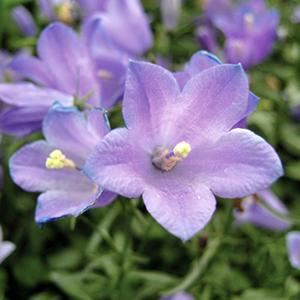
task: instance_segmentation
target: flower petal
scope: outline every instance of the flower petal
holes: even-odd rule
[[[228,133],[221,137],[214,145],[208,146],[203,145],[191,152],[186,162],[186,168],[192,168],[194,172],[197,172],[197,176],[199,180],[212,189],[213,193],[219,196],[231,198],[248,196],[249,195],[266,188],[270,185],[279,177],[283,174],[282,166],[279,158],[274,149],[265,140],[246,129],[233,129]]]
[[[0,113],[0,132],[12,135],[19,136],[24,136],[32,133],[41,129],[42,125],[42,121],[48,110],[48,108],[36,106],[37,107],[9,107],[4,110]]]
[[[51,191],[48,191],[42,194],[38,198],[38,203],[36,208],[35,217],[35,221],[38,223],[42,223],[57,219],[66,216],[74,216],[76,217],[81,214],[89,208],[94,204],[96,199],[94,194],[85,192],[68,190],[68,191],[55,190]]]
[[[41,60],[30,55],[26,53],[22,53],[18,55],[17,55],[10,65],[11,68],[15,71],[27,78],[39,84],[45,85],[50,87],[54,85],[53,80],[51,76],[51,74],[46,64],[44,64]]]
[[[199,231],[202,230],[211,218],[215,210],[216,202],[214,196],[207,187],[203,186],[182,185],[181,182],[170,186],[166,186],[161,190],[149,187],[146,190],[143,194],[143,199],[147,209],[154,218],[159,223],[167,230],[184,241],[188,240]]]
[[[289,258],[291,265],[295,268],[296,268],[300,269],[300,232],[298,231],[293,231],[288,233],[286,239],[288,251]]]
[[[7,241],[1,242],[0,240],[0,265],[15,249],[15,245],[11,242]]]
[[[86,159],[98,142],[102,131],[104,137],[104,131],[108,129],[102,110],[97,110],[85,113],[80,111],[73,107],[64,107],[57,104],[52,107],[44,119],[43,128],[43,132],[48,143],[53,147],[61,150],[68,156],[76,162],[78,167],[82,166]],[[96,122],[96,117],[98,117],[98,125]],[[96,126],[101,124],[98,129]],[[89,122],[88,120],[87,115],[89,116]]]
[[[38,52],[39,56],[51,72],[56,84],[56,88],[60,90],[80,98],[85,97],[91,93],[94,93],[93,98],[95,102],[91,104],[99,105],[97,91],[98,93],[98,86],[95,80],[91,63],[86,48],[74,31],[69,27],[60,23],[51,23],[42,33],[38,42]]]
[[[224,64],[212,67],[202,72],[195,76],[185,85],[182,95],[183,100],[176,108],[176,112],[174,112],[174,119],[176,116],[176,122],[173,122],[175,127],[183,129],[177,131],[177,136],[181,135],[181,140],[191,141],[195,136],[200,141],[204,139],[216,140],[223,133],[228,131],[239,121],[244,117],[248,105],[249,89],[247,76],[240,65],[232,65]]]
[[[143,62],[130,62],[126,83],[125,92],[123,103],[123,114],[127,127],[130,129],[140,130],[145,137],[151,138],[158,145],[164,137],[168,134],[168,129],[170,121],[174,123],[174,119],[170,119],[170,112],[169,108],[176,103],[176,100],[180,92],[177,82],[173,75],[165,69],[159,66]]]
[[[72,105],[73,101],[73,97],[67,94],[58,91],[53,89],[45,88],[38,87],[30,83],[16,83],[8,84],[2,83],[0,86],[0,99],[6,103],[17,106],[25,106],[29,107],[40,106],[50,107],[54,102],[59,102],[65,105]]]
[[[139,174],[140,165],[145,163],[145,159],[131,144],[128,130],[124,128],[120,128],[112,131],[102,140],[99,143],[96,147],[96,149],[89,158],[84,168],[85,174],[98,184],[105,189],[118,193],[128,198],[135,197],[139,197],[143,191],[143,181]],[[151,163],[148,160],[146,163]]]
[[[54,149],[54,148],[50,146],[44,141],[37,141],[23,147],[12,156],[9,163],[11,175],[15,183],[27,191],[35,192],[46,191],[50,189],[55,190],[86,191],[90,191],[94,189],[94,184],[81,172],[75,169],[58,169],[60,170],[48,169],[45,166],[46,159]]]

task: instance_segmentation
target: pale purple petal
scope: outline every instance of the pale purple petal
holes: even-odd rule
[[[46,169],[45,164],[46,160],[49,155],[55,148],[51,147],[44,141],[38,141],[23,147],[12,156],[9,163],[11,175],[15,183],[27,191],[36,192],[51,190],[63,190],[88,192],[94,189],[94,184],[79,171],[75,169]]]
[[[0,132],[2,132],[11,135],[18,136],[22,137],[37,131],[41,129],[42,125],[42,121],[48,110],[48,108],[43,106],[37,106],[35,107],[9,107],[0,112]]]
[[[75,191],[69,190],[65,191],[59,190],[51,190],[41,194],[38,198],[38,203],[36,208],[35,217],[35,221],[38,223],[42,223],[57,219],[66,216],[73,216],[77,217],[90,207],[95,203],[95,195],[91,192]]]
[[[164,26],[166,29],[171,31],[175,29],[178,25],[181,14],[181,12],[182,0],[162,0],[161,3],[161,12]]]
[[[292,231],[294,232],[289,232],[286,237],[287,246],[289,258],[291,265],[295,268],[300,269],[300,232],[296,231]]]
[[[69,156],[75,161],[77,166],[80,167],[84,164],[86,159],[99,141],[101,132],[102,132],[102,137],[108,132],[107,121],[102,110],[98,110],[92,111],[85,114],[72,107],[64,107],[60,105],[55,105],[48,113],[45,118],[43,125],[43,133],[48,143],[54,148],[60,149],[64,151],[65,155]]]
[[[80,6],[83,12],[84,17],[89,17],[99,12],[105,11],[107,4],[109,0],[78,0]]]
[[[286,208],[283,204],[275,195],[268,191],[263,191],[251,196],[247,197],[243,199],[241,204],[242,210],[236,210],[234,214],[238,224],[250,223],[256,226],[272,230],[283,231],[288,229],[292,225],[289,221],[277,215],[276,213],[280,215],[287,215],[288,212]],[[271,210],[266,207],[267,204],[275,213]]]
[[[194,300],[194,297],[192,295],[185,292],[180,292],[176,293],[177,294],[170,296],[162,297],[158,300]]]
[[[173,116],[173,124],[177,128],[171,131],[174,133],[173,141],[179,142],[184,140],[190,143],[193,139],[195,144],[197,138],[201,142],[206,139],[215,140],[234,126],[239,121],[244,117],[248,104],[249,90],[247,77],[240,65],[228,65],[224,64],[215,66],[205,70],[192,78],[184,87],[182,95],[182,101],[178,101],[176,105],[173,105],[173,109],[170,114]]]
[[[91,99],[91,104],[99,105],[98,85],[95,80],[90,59],[87,51],[83,44],[75,32],[69,27],[60,23],[51,23],[42,33],[38,42],[38,52],[39,56],[51,72],[54,79],[56,88],[60,90],[80,98],[92,94]]]
[[[104,190],[98,198],[92,208],[98,208],[106,206],[110,204],[117,198],[117,194],[109,191]]]
[[[31,14],[24,6],[16,6],[12,11],[12,17],[24,35],[29,36],[33,36],[36,34],[37,28],[36,30],[36,25],[32,15]]]
[[[137,56],[142,54],[152,46],[152,35],[148,21],[141,4],[139,0],[110,0],[107,5],[106,13],[102,13],[101,17],[105,30],[113,40],[115,45],[132,56]]]
[[[48,86],[49,87],[53,87],[54,85],[53,79],[51,73],[48,68],[46,64],[39,59],[32,56],[26,53],[20,53],[22,54],[16,56],[10,65],[11,68],[23,76],[39,84]]]
[[[15,250],[15,246],[12,242],[6,241],[0,241],[0,264]]]
[[[169,128],[174,119],[171,119],[171,105],[175,106],[177,97],[178,97],[180,92],[179,87],[173,75],[168,71],[159,66],[143,62],[131,62],[129,68],[126,82],[126,86],[123,104],[123,114],[126,125],[129,129],[138,128],[146,138],[152,138],[155,144],[162,141],[168,133]]]
[[[36,86],[30,83],[20,83],[8,84],[2,83],[0,86],[0,100],[4,101],[5,103],[17,106],[23,106],[30,107],[39,106],[50,107],[53,103],[58,102],[64,105],[73,105],[73,97],[53,89],[48,88],[44,88]]]
[[[217,196],[228,198],[243,197],[265,189],[283,174],[282,166],[279,158],[275,151],[265,140],[246,129],[234,129],[221,137],[214,145],[200,145],[198,149],[194,149],[186,160],[186,166],[190,167],[195,172],[197,172],[197,176],[200,182],[210,187]]]
[[[112,130],[97,146],[96,149],[89,158],[84,168],[84,172],[95,182],[104,188],[130,198],[135,197],[139,197],[143,192],[143,181],[140,174],[139,175],[140,166],[149,163],[151,167],[150,158],[148,161],[145,153],[143,157],[135,146],[130,143],[130,139],[128,130],[124,128]]]
[[[179,181],[167,186],[163,187],[159,190],[148,186],[143,194],[143,200],[148,211],[155,219],[159,223],[167,230],[184,241],[188,240],[199,231],[204,228],[211,218],[215,210],[216,203],[215,198],[209,189],[204,186],[194,186],[191,184],[185,184]]]

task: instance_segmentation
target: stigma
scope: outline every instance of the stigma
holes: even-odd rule
[[[191,147],[189,143],[182,141],[175,146],[171,152],[167,148],[161,147],[155,149],[152,155],[152,163],[154,166],[162,171],[169,171],[173,169],[177,164],[177,163],[181,161],[187,157],[191,151]]]
[[[74,7],[72,3],[65,2],[67,3],[64,3],[57,5],[57,11],[58,19],[63,22],[67,24],[71,24],[73,23],[74,15]]]
[[[66,168],[75,169],[76,167],[75,163],[70,159],[69,159],[65,156],[61,150],[55,149],[57,150],[53,150],[49,155],[46,160],[45,165],[47,169],[61,169]]]
[[[113,74],[109,71],[104,69],[100,69],[98,72],[98,76],[102,79],[107,80],[109,80],[113,78]]]

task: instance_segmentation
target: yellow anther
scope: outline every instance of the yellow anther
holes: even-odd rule
[[[104,69],[100,69],[98,72],[98,76],[102,79],[109,80],[113,78],[113,74],[109,71]]]
[[[244,15],[244,19],[246,23],[246,24],[250,25],[254,24],[254,18],[253,14],[249,13],[247,13]]]
[[[66,157],[60,150],[56,149],[51,152],[46,160],[45,165],[47,169],[53,169],[72,168],[76,168],[76,166],[74,162]]]
[[[191,150],[191,148],[190,144],[184,141],[183,141],[179,143],[174,147],[173,152],[175,155],[176,156],[183,158],[186,158],[189,154]]]
[[[57,6],[57,11],[58,19],[63,22],[67,24],[72,24],[73,20],[73,12],[74,8],[72,4],[70,3],[65,3]]]

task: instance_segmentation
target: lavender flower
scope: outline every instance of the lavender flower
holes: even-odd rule
[[[191,295],[185,292],[178,292],[178,293],[172,296],[162,297],[161,296],[160,300],[194,300],[194,297]]]
[[[265,190],[257,193],[242,200],[234,214],[236,218],[238,224],[250,223],[256,226],[272,230],[283,231],[288,229],[292,225],[289,221],[279,216],[288,216],[288,211],[284,204],[269,190]]]
[[[182,91],[172,73],[159,66],[143,62],[130,62],[123,103],[123,115],[127,128],[114,129],[100,142],[88,160],[84,169],[86,174],[96,182],[105,188],[129,198],[135,198],[142,195],[146,207],[150,214],[167,230],[184,241],[189,239],[206,225],[214,213],[216,204],[215,195],[228,198],[243,197],[265,188],[282,175],[281,163],[274,149],[265,141],[247,129],[231,129],[243,117],[248,105],[249,85],[247,77],[240,65],[217,65],[198,74],[188,81]]]
[[[33,36],[36,34],[36,30],[37,31],[35,22],[30,12],[23,6],[16,6],[12,11],[12,17],[22,32],[27,36]]]
[[[292,22],[297,24],[300,23],[300,5],[296,6],[291,17],[291,20]]]
[[[85,112],[80,112],[75,108],[67,108],[56,104],[49,112],[46,116],[43,125],[43,132],[46,140],[40,140],[25,146],[16,152],[10,160],[10,171],[14,182],[27,191],[34,192],[43,192],[38,198],[38,202],[35,216],[36,222],[40,223],[68,215],[77,216],[89,208],[102,206],[111,202],[115,196],[113,193],[106,191],[102,193],[102,189],[87,178],[81,171],[86,159],[95,146],[104,136],[109,131],[105,116],[102,111],[96,109]]]
[[[37,49],[38,57],[33,57],[27,54],[20,54],[11,64],[12,69],[32,81],[34,83],[20,82],[22,83],[0,84],[0,98],[4,103],[10,105],[9,109],[0,114],[0,127],[3,132],[16,135],[24,135],[40,129],[43,118],[53,103],[57,101],[61,102],[63,105],[72,106],[74,102],[83,105],[83,101],[92,106],[97,106],[101,105],[100,92],[100,84],[97,80],[93,63],[86,48],[85,44],[76,34],[72,29],[60,23],[53,23],[46,28],[42,33],[39,39]]]
[[[209,24],[223,32],[225,39],[224,51],[226,62],[235,63],[241,62],[245,68],[248,68],[259,63],[265,59],[270,53],[275,40],[276,40],[276,32],[279,20],[279,16],[276,10],[269,10],[266,8],[263,0],[251,0],[235,5],[229,5],[227,0],[223,6],[216,6],[215,1],[212,1],[206,13],[206,18]],[[209,38],[214,39],[213,33]],[[215,5],[215,10],[212,9]]]
[[[3,241],[3,234],[1,226],[0,227],[0,264],[14,251],[15,247],[15,245],[11,242],[7,241]]]
[[[101,18],[101,22],[104,31],[111,41],[113,45],[126,54],[131,58],[140,56],[152,46],[152,35],[148,20],[146,15],[139,0],[112,0],[108,1],[104,12],[95,12],[92,16],[97,16]],[[99,47],[101,47],[100,40],[99,42]]]
[[[300,269],[300,232],[296,231],[291,231],[293,232],[289,232],[286,237],[287,246],[289,258],[291,265],[295,268]]]
[[[170,31],[174,30],[177,26],[180,18],[181,12],[182,0],[161,0],[161,11],[163,23],[165,28]]]

